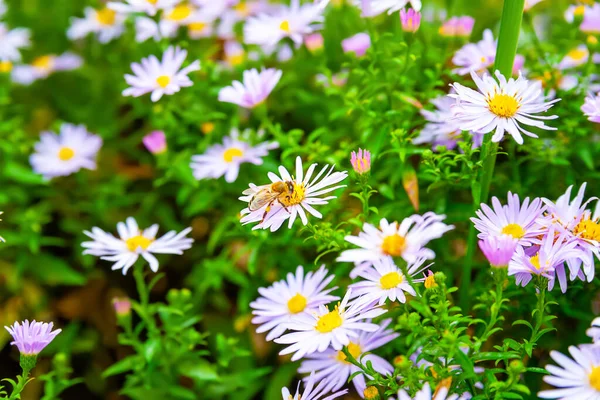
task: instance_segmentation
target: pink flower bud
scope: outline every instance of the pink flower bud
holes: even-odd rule
[[[351,154],[351,163],[355,172],[362,175],[370,171],[371,167],[371,154],[368,150],[363,150],[359,148],[358,155],[354,150]]]
[[[419,29],[421,21],[421,13],[411,8],[406,11],[403,8],[400,12],[400,18],[403,30],[406,32],[410,32],[415,33]]]
[[[131,312],[131,303],[128,297],[115,297],[112,302],[117,316],[121,317],[128,316]]]
[[[470,37],[475,21],[472,17],[466,16],[460,17],[453,17],[447,21],[440,27],[439,32],[441,36],[450,37]]]
[[[324,41],[323,36],[319,33],[315,33],[313,34],[307,35],[304,39],[304,43],[307,48],[310,52],[315,52],[320,50],[323,49],[324,45]]]
[[[499,237],[489,236],[484,239],[479,241],[479,247],[490,263],[492,267],[499,268],[507,268],[508,265],[517,247],[517,240],[510,236],[504,235]]]
[[[342,47],[345,53],[354,52],[358,58],[359,57],[363,56],[371,45],[371,40],[369,35],[365,33],[359,33],[342,41]]]
[[[154,154],[159,154],[164,153],[167,149],[166,137],[163,131],[153,131],[145,136],[143,139],[143,143],[148,150],[149,151]]]

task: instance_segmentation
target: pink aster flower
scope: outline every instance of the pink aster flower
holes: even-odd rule
[[[585,102],[582,106],[581,109],[584,114],[590,122],[600,123],[600,95],[595,96],[591,93],[585,98]]]
[[[354,52],[357,57],[361,57],[365,54],[367,50],[371,45],[371,41],[370,36],[366,33],[359,33],[355,35],[343,40],[342,43],[342,47],[345,53],[349,53]]]
[[[465,75],[473,71],[485,71],[493,65],[495,61],[497,42],[494,38],[491,30],[486,29],[483,34],[483,40],[476,43],[468,43],[456,52],[452,60],[453,64],[457,66],[454,72],[460,75]]]
[[[154,131],[144,136],[143,141],[144,146],[153,154],[160,154],[166,152],[167,148],[167,144],[165,135],[163,131]]]
[[[351,157],[351,164],[355,172],[361,175],[369,172],[371,168],[371,153],[367,150],[363,150],[359,148],[358,154],[352,150]]]
[[[52,331],[53,326],[53,322],[47,323],[37,322],[34,320],[30,323],[27,319],[20,324],[16,321],[13,326],[4,328],[12,335],[13,339],[10,345],[16,345],[22,355],[29,356],[36,356],[62,331],[59,329]]]
[[[408,12],[403,9],[400,10],[400,18],[402,27],[405,32],[410,32],[415,33],[419,29],[421,21],[421,13],[409,7]]]
[[[592,6],[586,8],[584,13],[583,20],[579,27],[581,31],[587,34],[596,34],[600,33],[600,3],[595,2]]]
[[[282,75],[282,71],[275,69],[267,69],[260,72],[254,69],[244,71],[243,76],[243,83],[239,81],[234,81],[232,85],[221,89],[218,97],[219,101],[236,104],[242,107],[250,109],[255,107],[261,104],[265,101],[279,81]]]
[[[488,236],[484,239],[478,242],[480,248],[492,267],[499,268],[505,268],[507,267],[515,252],[518,245],[518,240],[511,236],[507,235],[500,236]]]
[[[460,17],[452,17],[442,25],[439,29],[439,35],[447,37],[469,37],[473,29],[475,21],[472,17],[468,16],[462,16]]]
[[[322,35],[322,34],[317,32],[306,36],[304,39],[304,43],[308,50],[312,52],[315,52],[322,49],[324,45],[324,39]]]

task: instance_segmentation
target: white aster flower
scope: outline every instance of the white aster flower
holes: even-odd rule
[[[117,224],[119,239],[97,227],[93,227],[91,231],[84,231],[85,235],[89,237],[94,241],[83,242],[81,246],[87,249],[82,253],[97,256],[104,260],[116,262],[112,265],[112,270],[122,270],[124,276],[129,269],[138,259],[140,255],[148,262],[152,272],[158,272],[159,262],[153,254],[175,254],[180,255],[192,246],[193,239],[185,237],[192,229],[187,228],[180,232],[170,231],[161,237],[156,238],[159,226],[155,224],[144,230],[139,229],[137,222],[133,217],[128,217],[125,223],[121,222]]]
[[[458,394],[448,395],[448,387],[441,384],[433,393],[429,384],[429,383],[425,383],[422,389],[416,393],[414,397],[411,397],[404,389],[398,390],[398,400],[459,400],[460,398]],[[469,397],[464,397],[465,400]]]
[[[545,399],[560,399],[565,400],[588,399],[596,399],[600,398],[600,348],[592,345],[581,345],[577,347],[571,345],[569,349],[572,359],[557,351],[551,351],[550,356],[559,366],[548,365],[544,368],[552,375],[543,376],[543,381],[557,388],[539,392],[537,397]]]
[[[234,40],[230,40],[225,43],[223,47],[224,53],[223,64],[228,67],[234,67],[239,65],[244,62],[246,57],[246,53],[242,45],[238,42]]]
[[[270,68],[259,72],[255,69],[247,70],[243,72],[243,83],[238,81],[234,81],[231,86],[224,87],[219,92],[219,101],[224,102],[233,103],[245,108],[253,108],[263,103],[270,94],[279,81],[282,75],[282,71]]]
[[[522,133],[528,136],[537,138],[537,135],[523,128],[523,124],[547,130],[557,130],[548,126],[542,121],[559,118],[555,116],[541,116],[535,114],[547,111],[552,105],[561,99],[555,99],[549,102],[544,101],[540,82],[530,82],[521,75],[516,80],[511,77],[508,81],[499,71],[495,71],[498,81],[486,74],[481,79],[475,72],[470,73],[479,91],[474,90],[457,83],[451,85],[457,93],[448,95],[456,99],[455,116],[461,130],[476,131],[485,134],[494,131],[492,142],[499,142],[507,131],[514,138],[517,143],[523,144]]]
[[[483,39],[476,43],[468,43],[456,52],[452,60],[453,64],[460,67],[452,71],[460,75],[465,75],[473,71],[482,72],[493,66],[495,61],[497,42],[494,38],[492,31],[488,29],[486,29],[483,34]]]
[[[115,10],[108,8],[97,10],[91,7],[86,7],[84,11],[84,18],[72,18],[71,25],[67,32],[67,37],[72,40],[77,40],[82,38],[91,33],[95,33],[100,43],[107,43],[123,34],[125,26],[124,24],[126,17],[124,14],[117,13]]]
[[[43,175],[45,179],[49,179],[60,176],[66,176],[76,172],[83,168],[94,170],[96,169],[96,156],[102,144],[102,140],[99,136],[89,133],[84,125],[74,125],[65,123],[61,126],[59,135],[52,132],[42,132],[40,136],[40,141],[35,144],[35,153],[30,156],[30,162],[35,173]]]
[[[578,67],[587,63],[589,56],[589,51],[586,45],[581,45],[569,51],[563,58],[558,65],[557,68],[561,70]]]
[[[275,340],[276,343],[289,345],[278,354],[282,355],[294,353],[291,360],[296,361],[315,352],[322,352],[331,346],[335,350],[341,350],[344,346],[348,346],[352,340],[357,340],[361,332],[374,332],[378,330],[379,326],[368,321],[385,313],[387,311],[358,299],[352,302],[348,302],[353,292],[349,289],[342,301],[331,310],[324,305],[320,305],[317,311],[310,314],[297,314],[287,326],[288,329],[295,332],[286,334]]]
[[[265,339],[269,341],[279,337],[286,331],[288,325],[295,316],[301,313],[310,315],[321,305],[327,304],[340,298],[329,294],[337,287],[327,289],[327,285],[334,279],[335,275],[327,275],[328,271],[323,265],[318,271],[305,273],[302,266],[297,267],[295,274],[288,273],[286,279],[276,282],[271,287],[258,289],[261,296],[250,304],[254,316],[252,323],[260,325],[257,329],[257,333],[270,332]]]
[[[362,370],[347,361],[347,357],[343,351],[329,348],[323,352],[310,354],[304,358],[298,370],[299,373],[311,373],[311,376],[303,378],[306,384],[314,374],[314,379],[319,381],[326,380],[328,384],[325,389],[334,391],[340,389],[347,383],[350,376]],[[356,340],[352,341],[347,345],[347,349],[354,359],[365,365],[369,362],[376,371],[383,375],[390,375],[394,370],[393,366],[387,361],[381,357],[371,353],[374,350],[397,338],[399,334],[388,328],[393,320],[387,319],[380,322],[378,330],[373,332],[361,332]],[[366,381],[363,374],[356,374],[352,380],[357,393],[362,394],[366,388]]]
[[[307,212],[317,218],[322,218],[322,214],[312,206],[317,205],[324,205],[337,196],[319,197],[335,190],[346,186],[342,185],[333,186],[345,179],[348,175],[347,171],[339,172],[333,172],[334,166],[325,165],[315,177],[312,176],[318,164],[311,164],[305,175],[301,158],[296,157],[296,178],[292,177],[286,168],[282,166],[279,167],[279,176],[269,171],[268,176],[272,183],[264,186],[257,186],[250,183],[250,188],[244,191],[240,200],[248,203],[248,207],[241,211],[242,216],[241,223],[245,224],[259,222],[253,229],[269,229],[273,232],[280,228],[284,221],[288,220],[288,226],[290,229],[298,216],[305,226],[308,222]]]
[[[590,327],[586,331],[586,335],[591,338],[594,344],[596,345],[600,345],[600,317],[596,317],[592,322]]]
[[[371,17],[379,15],[386,12],[390,15],[399,11],[409,5],[416,11],[420,11],[422,7],[422,0],[355,0],[354,3],[362,9],[362,15],[365,17]]]
[[[188,52],[177,47],[170,46],[164,53],[161,61],[154,55],[142,59],[141,64],[135,63],[130,64],[135,75],[125,74],[125,81],[131,86],[123,91],[123,96],[131,96],[138,97],[151,92],[151,100],[154,102],[158,101],[163,95],[171,95],[179,91],[183,87],[189,87],[193,85],[187,74],[200,69],[200,62],[197,60],[188,66],[180,70]]]
[[[82,58],[72,53],[67,52],[60,55],[45,55],[34,59],[30,65],[18,65],[13,69],[11,77],[14,82],[26,85],[30,84],[37,80],[46,78],[55,72],[73,70],[79,68],[83,62]]]
[[[30,33],[29,29],[21,28],[17,28],[9,30],[6,24],[0,22],[0,61],[4,61],[17,62],[21,60],[21,56],[20,49],[30,46]]]
[[[282,400],[332,400],[348,393],[347,389],[330,394],[330,391],[326,389],[328,385],[327,380],[322,380],[316,385],[316,379],[312,373],[305,385],[305,389],[301,394],[300,389],[300,382],[294,396],[291,394],[288,388],[282,388]]]
[[[244,40],[246,44],[254,44],[262,46],[273,47],[283,39],[289,37],[298,47],[302,44],[304,36],[309,34],[320,28],[319,23],[323,22],[323,12],[329,1],[330,0],[318,0],[313,3],[300,4],[300,0],[291,0],[291,5],[278,7],[273,14],[261,13],[254,17],[250,17],[244,26]]]
[[[182,3],[168,9],[163,12],[159,23],[161,34],[165,37],[172,37],[176,35],[178,29],[181,27],[187,26],[194,23],[213,21],[214,17],[211,15],[204,14],[201,10],[188,3]]]
[[[180,0],[123,0],[123,2],[109,2],[107,7],[119,13],[126,14],[141,12],[153,17],[160,10],[171,8],[182,1]]]
[[[395,257],[399,256],[409,263],[413,263],[420,258],[431,259],[435,258],[435,252],[425,247],[429,241],[439,238],[448,231],[455,227],[441,222],[447,217],[443,215],[438,215],[432,212],[428,212],[423,215],[414,215],[404,219],[401,223],[395,222],[389,223],[385,218],[380,221],[379,229],[368,223],[363,224],[363,230],[356,236],[346,236],[345,240],[361,248],[343,251],[336,261],[341,262],[354,262],[356,267],[350,274],[350,278],[355,278],[363,270],[369,268],[375,260],[384,260],[390,256]]]
[[[585,101],[581,108],[582,111],[589,121],[597,123],[600,123],[600,94],[595,96],[590,93],[585,99]]]
[[[6,4],[4,0],[0,0],[0,17],[3,17],[7,10],[7,8]]]

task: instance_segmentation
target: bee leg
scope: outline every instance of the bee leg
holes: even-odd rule
[[[261,220],[261,225],[264,222],[267,216],[267,215],[271,209],[271,205],[273,204],[271,201],[266,208]]]

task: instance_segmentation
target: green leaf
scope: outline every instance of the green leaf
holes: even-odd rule
[[[125,358],[119,361],[108,368],[102,373],[102,377],[105,378],[123,373],[132,370],[141,363],[144,363],[139,355],[133,355]]]
[[[219,376],[216,370],[216,367],[205,360],[202,359],[197,361],[191,362],[187,362],[180,366],[179,370],[181,374],[199,382],[215,381],[219,380]]]

